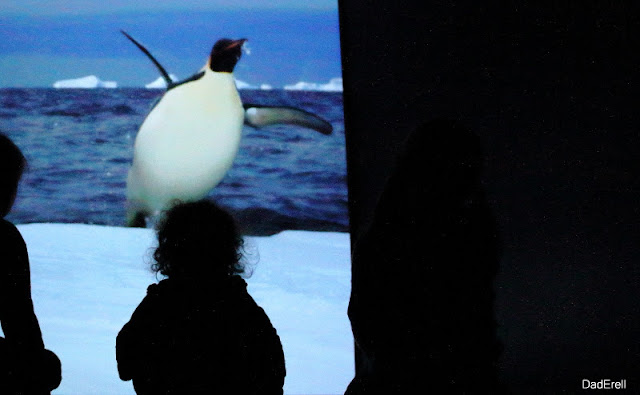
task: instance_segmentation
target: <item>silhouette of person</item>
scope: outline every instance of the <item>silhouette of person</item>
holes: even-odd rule
[[[154,254],[153,270],[167,277],[158,283],[149,286],[145,297],[117,336],[116,353],[119,375],[122,380],[132,380],[137,394],[184,394],[199,393],[222,394],[282,394],[285,375],[284,356],[279,336],[262,308],[257,305],[246,289],[247,284],[240,276],[246,271],[243,262],[243,241],[230,214],[212,202],[204,201],[177,204],[164,215],[157,227],[158,246]]]
[[[356,345],[356,376],[347,389],[346,394],[413,394],[418,387],[424,393],[498,393],[497,360],[499,353],[493,307],[494,296],[492,283],[498,267],[499,253],[495,221],[484,195],[480,179],[483,155],[478,137],[454,121],[436,120],[420,126],[409,135],[378,201],[370,228],[354,243],[351,297],[348,312]]]
[[[2,216],[0,223],[0,321],[5,338],[0,337],[0,394],[48,394],[59,385],[61,378],[61,370],[60,361],[54,353],[45,349],[38,321],[34,311],[31,295],[29,260],[26,245],[18,229],[4,218],[12,208],[26,161],[20,149],[4,134],[0,134],[0,209]]]

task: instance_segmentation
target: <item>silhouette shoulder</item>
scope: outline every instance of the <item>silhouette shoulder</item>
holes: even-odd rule
[[[0,253],[3,257],[2,264],[0,264],[0,275],[4,276],[11,275],[28,274],[28,262],[26,246],[25,242],[16,226],[10,222],[3,219],[0,222]]]
[[[20,233],[15,225],[8,221],[3,218],[0,222],[0,239],[3,246],[7,246],[24,245],[24,241]]]

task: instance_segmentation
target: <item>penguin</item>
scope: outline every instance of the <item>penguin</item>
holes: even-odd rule
[[[125,31],[120,31],[151,60],[167,83],[167,90],[152,108],[140,127],[134,143],[133,160],[127,176],[127,227],[146,227],[147,218],[153,218],[176,201],[186,202],[204,199],[214,187],[219,184],[231,167],[238,152],[244,123],[255,128],[280,123],[292,124],[315,130],[325,135],[332,134],[332,125],[325,120],[307,111],[290,107],[279,107],[243,104],[236,87],[233,71],[242,54],[242,48],[247,39],[219,39],[213,46],[207,62],[199,72],[181,82],[174,82],[164,68],[147,49]]]

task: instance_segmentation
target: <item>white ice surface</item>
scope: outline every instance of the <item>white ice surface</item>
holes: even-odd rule
[[[72,224],[28,224],[17,226],[27,243],[31,265],[32,295],[46,346],[58,355],[62,362],[63,382],[52,394],[134,394],[131,382],[122,382],[118,377],[115,356],[115,340],[117,334],[145,294],[147,286],[157,280],[148,268],[154,237],[151,230]],[[287,231],[274,236],[247,238],[248,250],[260,255],[252,277],[247,280],[249,292],[266,311],[281,338],[286,359],[287,375],[284,388],[286,394],[343,394],[354,373],[353,341],[347,315],[350,281],[349,235],[345,233]]]
[[[87,76],[75,79],[71,79],[56,81],[53,85],[54,88],[116,88],[118,84],[114,81],[103,81],[94,75],[89,75],[91,76]]]

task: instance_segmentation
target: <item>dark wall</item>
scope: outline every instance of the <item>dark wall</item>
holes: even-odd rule
[[[372,1],[340,0],[340,10],[350,201],[353,241],[364,231],[402,139],[420,123],[442,117],[457,119],[480,136],[486,153],[485,188],[499,225],[503,251],[496,287],[496,312],[504,348],[500,370],[504,381],[515,390],[580,389],[581,379],[627,379],[628,387],[639,389],[640,341],[640,162],[637,153],[640,149],[640,21],[640,5],[635,2],[556,2],[542,6],[536,2],[520,1],[501,6],[470,1]]]

